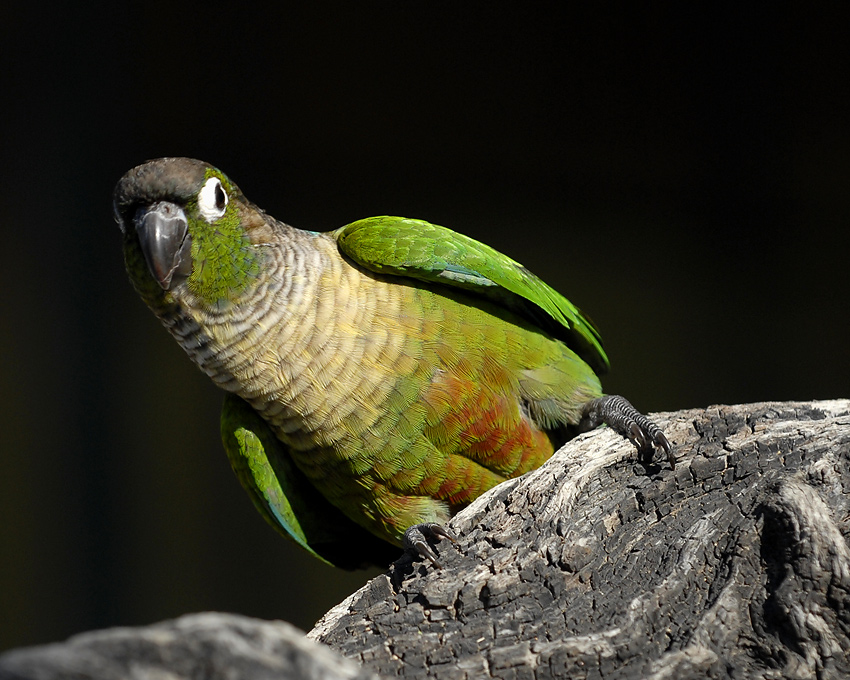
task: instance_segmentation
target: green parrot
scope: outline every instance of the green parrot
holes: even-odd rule
[[[235,473],[262,515],[279,531],[322,560],[346,568],[389,561],[400,546],[440,564],[430,542],[454,536],[445,526],[454,513],[495,485],[539,467],[569,438],[605,423],[629,438],[646,459],[658,448],[674,463],[671,446],[661,430],[620,396],[603,396],[598,376],[609,368],[596,328],[575,306],[514,260],[466,236],[422,220],[373,216],[325,233],[300,230],[280,222],[252,204],[226,175],[205,162],[183,158],[164,158],[145,163],[124,174],[114,190],[114,212],[122,232],[126,269],[137,292],[199,368],[227,392],[221,420],[223,443]]]

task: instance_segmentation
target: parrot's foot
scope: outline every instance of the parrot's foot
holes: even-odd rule
[[[457,538],[453,532],[445,526],[437,523],[421,523],[412,526],[405,531],[403,542],[406,551],[428,559],[438,568],[443,568],[437,555],[429,544],[428,539],[432,540],[443,537],[455,543]]]
[[[593,429],[605,423],[627,438],[634,444],[645,461],[651,461],[656,447],[664,450],[672,469],[675,469],[675,459],[671,445],[659,427],[636,409],[624,397],[616,395],[607,395],[588,402],[584,407],[579,429],[584,432]]]

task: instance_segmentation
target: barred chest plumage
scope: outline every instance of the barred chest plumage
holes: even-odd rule
[[[266,419],[281,439],[296,451],[331,445],[352,432],[351,417],[356,409],[357,430],[366,429],[383,414],[383,402],[390,397],[400,371],[406,375],[422,357],[423,319],[412,313],[406,298],[415,291],[376,275],[368,275],[342,258],[330,237],[295,231],[292,238],[266,249],[262,276],[243,298],[215,309],[204,305],[184,286],[173,291],[180,311],[162,317],[163,323],[195,363],[221,387],[244,398]]]

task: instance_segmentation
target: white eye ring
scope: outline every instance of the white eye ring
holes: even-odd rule
[[[198,208],[201,215],[207,222],[211,223],[223,216],[229,199],[219,179],[215,177],[211,177],[206,181],[198,195]]]

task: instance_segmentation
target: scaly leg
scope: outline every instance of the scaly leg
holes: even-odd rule
[[[675,459],[670,443],[658,426],[634,408],[628,400],[618,395],[607,395],[588,402],[584,407],[582,419],[578,427],[582,432],[594,429],[602,424],[608,425],[627,438],[635,445],[645,462],[651,461],[655,446],[665,451],[671,468],[675,468]]]

